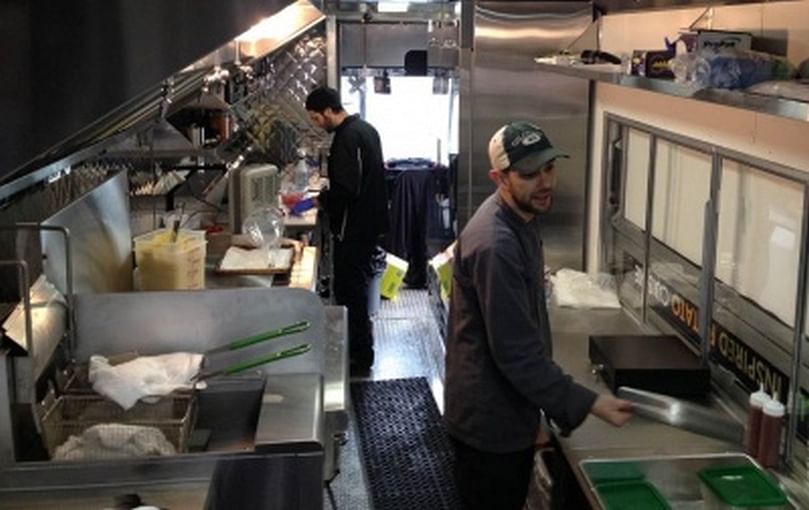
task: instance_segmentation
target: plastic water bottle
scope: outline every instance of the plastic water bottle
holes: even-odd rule
[[[309,170],[304,157],[299,159],[294,171],[294,181],[295,187],[299,190],[304,192],[308,189],[309,185]]]

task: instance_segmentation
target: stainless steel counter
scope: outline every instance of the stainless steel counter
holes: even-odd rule
[[[325,417],[324,449],[326,453],[324,461],[324,479],[331,480],[338,474],[340,445],[344,444],[349,425],[349,386],[347,338],[347,308],[340,306],[326,306],[326,348],[323,387],[324,394],[323,401]]]
[[[210,508],[322,508],[322,481],[333,476],[340,437],[348,428],[348,387],[347,382],[346,315],[343,307],[324,307],[317,296],[301,289],[228,289],[185,292],[124,293],[82,296],[77,305],[79,361],[93,354],[112,354],[135,350],[144,355],[180,351],[203,351],[224,342],[299,319],[311,322],[309,330],[274,341],[269,345],[213,356],[206,363],[211,370],[264,351],[281,349],[302,342],[312,343],[312,350],[305,355],[234,376],[210,380],[208,387],[200,393],[197,429],[211,432],[205,451],[170,457],[91,462],[20,462],[0,468],[0,508],[43,507],[43,501],[60,501],[60,508],[100,508],[113,506],[112,496],[138,492],[148,504],[173,508],[200,508],[203,501]]]
[[[595,509],[599,506],[579,468],[579,461],[596,458],[619,458],[730,452],[740,452],[739,446],[702,436],[637,417],[621,428],[616,428],[590,415],[586,421],[567,438],[558,438],[563,452],[586,496]],[[554,308],[550,310],[554,341],[554,357],[557,363],[578,382],[600,393],[609,392],[607,386],[593,375],[588,356],[588,338],[590,334],[634,334],[649,333],[623,311],[604,310],[582,311]]]
[[[49,508],[47,502],[59,501],[58,508],[112,508],[115,495],[138,493],[145,502],[160,507],[178,509],[200,509],[206,501],[208,508],[243,508],[254,507],[316,509],[322,508],[323,431],[322,388],[319,374],[266,375],[266,382],[253,376],[245,378],[237,377],[212,380],[209,388],[200,394],[200,415],[196,426],[211,431],[211,440],[205,452],[184,454],[171,457],[89,462],[33,462],[21,463],[0,471],[0,508]],[[251,414],[240,407],[247,400],[246,405],[258,404],[258,415],[254,434],[245,417]]]

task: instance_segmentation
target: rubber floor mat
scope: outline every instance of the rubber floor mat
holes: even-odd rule
[[[351,383],[351,391],[359,434],[361,454],[365,467],[374,510],[457,510],[462,508],[452,474],[453,456],[450,442],[426,379],[420,377],[377,381],[360,381]]]

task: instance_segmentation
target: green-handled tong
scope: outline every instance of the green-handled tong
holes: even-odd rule
[[[198,372],[191,380],[192,384],[203,380],[222,375],[230,375],[245,371],[255,367],[283,359],[300,355],[307,352],[312,349],[310,344],[302,344],[292,348],[247,360],[216,371],[206,372]]]
[[[204,354],[205,356],[239,349],[268,340],[304,331],[308,329],[311,325],[309,321],[300,321],[281,328],[261,333],[233,341],[225,345],[208,350]]]

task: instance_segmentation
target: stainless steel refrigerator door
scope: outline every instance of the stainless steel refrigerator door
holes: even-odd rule
[[[584,2],[481,2],[474,5],[473,49],[463,47],[461,58],[460,146],[458,180],[458,213],[460,229],[484,199],[495,189],[487,174],[489,166],[487,149],[490,136],[505,123],[517,120],[533,121],[544,130],[555,145],[570,154],[571,158],[557,162],[559,182],[552,212],[544,221],[543,233],[546,263],[554,269],[562,267],[583,268],[587,193],[589,84],[584,80],[538,71],[533,60],[538,55],[555,53],[567,47],[585,31],[592,21],[592,4]]]

